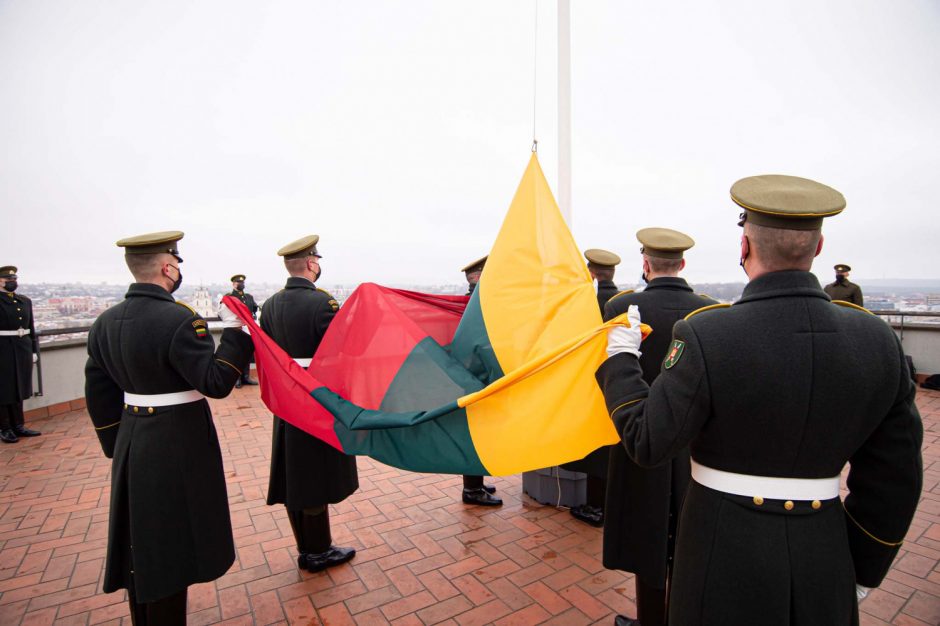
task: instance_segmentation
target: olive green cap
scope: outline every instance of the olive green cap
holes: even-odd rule
[[[741,179],[733,185],[730,192],[732,200],[744,209],[739,226],[747,221],[764,227],[794,230],[820,230],[824,218],[842,213],[846,205],[845,197],[837,190],[812,180],[793,176],[779,175],[762,175]]]
[[[682,259],[684,252],[695,245],[695,240],[681,232],[666,228],[653,227],[639,230],[636,234],[636,238],[642,245],[641,252],[649,256],[667,259]]]
[[[487,255],[470,263],[463,267],[460,271],[467,273],[479,271],[482,271],[489,256]]]
[[[243,274],[236,274],[231,277],[230,281],[233,282],[240,282],[245,280],[246,276]]]
[[[851,272],[851,267],[845,264],[838,264],[834,266],[834,270],[837,272]]]
[[[18,270],[16,266],[9,265],[0,267],[0,277],[13,276],[17,274]]]
[[[180,231],[163,231],[124,238],[116,242],[116,246],[125,248],[125,255],[134,254],[149,254],[168,253],[173,255],[178,261],[182,262],[176,243],[184,237],[184,233]]]
[[[615,267],[621,262],[621,258],[616,253],[601,249],[589,249],[584,251],[584,255],[590,264],[600,267]]]
[[[287,260],[304,258],[308,256],[313,256],[320,257],[317,250],[316,245],[319,240],[319,235],[308,235],[286,245],[279,249],[277,254],[283,257]]]

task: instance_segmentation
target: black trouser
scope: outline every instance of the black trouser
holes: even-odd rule
[[[463,485],[464,489],[479,489],[484,487],[484,481],[483,476],[475,476],[463,475]]]
[[[648,585],[640,577],[636,575],[637,618],[642,626],[666,626],[667,591],[666,587],[658,588],[654,585]]]
[[[143,603],[137,603],[133,591],[128,588],[128,595],[130,610],[130,614],[133,626],[186,626],[187,589],[185,588],[175,594],[153,602]]]
[[[0,405],[0,430],[9,430],[15,427],[24,425],[23,401],[19,401],[14,403]]]
[[[606,478],[599,478],[588,473],[586,483],[586,504],[595,507],[602,509],[604,508],[606,493]]]
[[[287,510],[288,516],[297,544],[298,549],[301,554],[321,554],[329,550],[332,542],[329,519],[329,509],[327,505],[316,506],[298,510]]]

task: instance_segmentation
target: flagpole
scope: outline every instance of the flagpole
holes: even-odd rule
[[[570,0],[558,0],[558,86],[558,204],[562,214],[569,227],[572,227],[571,170],[571,78],[570,55]]]

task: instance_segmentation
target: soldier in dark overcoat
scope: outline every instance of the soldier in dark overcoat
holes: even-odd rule
[[[661,466],[654,468],[642,468],[630,459],[622,445],[610,446],[603,538],[603,563],[606,568],[635,573],[637,620],[617,615],[615,625],[622,626],[638,623],[644,626],[665,625],[668,580],[675,543],[674,539],[681,503],[688,485],[690,468],[687,450]],[[672,326],[690,312],[717,302],[705,296],[697,295],[679,274],[685,267],[684,253],[694,245],[692,238],[675,230],[660,228],[648,228],[638,231],[636,236],[641,245],[643,275],[647,277],[647,287],[641,292],[623,291],[607,302],[604,315],[605,322],[627,312],[631,305],[637,305],[645,323],[656,329],[644,342],[639,362],[645,383],[652,384],[658,375],[671,340]]]
[[[915,391],[898,338],[889,326],[863,308],[831,301],[809,270],[822,247],[821,220],[844,210],[842,194],[820,183],[790,176],[766,175],[739,180],[731,189],[733,200],[745,209],[740,261],[750,279],[739,302],[704,309],[675,324],[660,376],[649,387],[637,357],[640,350],[639,312],[631,308],[631,328],[618,327],[608,332],[608,358],[596,372],[609,410],[629,455],[641,466],[658,466],[690,447],[692,480],[681,511],[668,618],[674,624],[744,624],[783,625],[859,623],[857,598],[881,583],[901,545],[914,514],[922,487],[922,424],[914,402]],[[848,462],[848,497],[840,501],[840,474]]]
[[[832,300],[839,300],[849,302],[858,306],[864,306],[864,298],[860,286],[848,280],[851,267],[844,264],[838,264],[834,266],[835,274],[835,281],[825,286],[824,291],[829,295]]]
[[[466,504],[475,504],[485,506],[501,506],[503,502],[500,498],[494,495],[496,490],[495,485],[484,483],[484,477],[477,475],[463,475],[462,501]],[[466,295],[471,296],[477,287],[488,256],[488,255],[466,264],[460,271],[464,273],[468,284],[468,290]]]
[[[257,313],[259,308],[253,296],[249,293],[245,292],[245,286],[246,276],[243,274],[235,274],[230,278],[233,289],[228,295],[240,300],[247,307],[253,318],[257,320]],[[241,377],[235,386],[239,388],[245,385],[258,385],[257,381],[250,378],[250,365],[243,373]]]
[[[356,459],[337,450],[328,444],[274,415],[272,454],[267,505],[284,504],[298,547],[298,566],[309,571],[317,571],[349,561],[356,554],[353,548],[332,546],[328,505],[340,502],[356,491],[359,487]],[[310,235],[287,245],[278,250],[290,275],[284,288],[266,300],[261,322],[261,329],[302,366],[308,366],[339,307],[338,303],[330,294],[316,287],[315,282],[321,275],[320,256],[317,251],[318,235]]]
[[[604,511],[609,452],[612,446],[604,446],[590,453],[582,459],[564,464],[560,466],[567,470],[586,474],[586,503],[570,508],[570,513],[574,518],[600,528],[604,523]],[[595,248],[584,251],[589,273],[597,283],[597,296],[600,312],[603,317],[605,304],[618,292],[614,279],[616,267],[621,261],[618,255],[609,251]]]
[[[39,349],[34,324],[31,299],[15,292],[18,287],[17,266],[2,266],[0,270],[0,281],[3,289],[0,293],[0,441],[7,443],[16,443],[20,437],[40,436],[40,432],[25,427],[23,402],[32,396],[32,368],[38,357]]]
[[[127,238],[118,242],[136,282],[129,287],[125,300],[100,315],[89,332],[85,390],[87,406],[106,457],[113,458],[107,556],[103,587],[106,593],[127,588],[133,624],[185,624],[187,585],[214,580],[224,574],[234,561],[235,553],[220,445],[206,397],[221,398],[229,394],[252,353],[252,343],[233,314],[223,307],[223,333],[217,350],[205,321],[196,312],[170,295],[182,281],[177,243],[184,233],[170,231]]]

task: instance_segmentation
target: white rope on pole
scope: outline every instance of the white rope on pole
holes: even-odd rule
[[[572,167],[571,122],[571,75],[570,52],[570,0],[558,0],[558,157],[558,204],[564,219],[571,228],[573,218],[572,207],[571,171]]]

